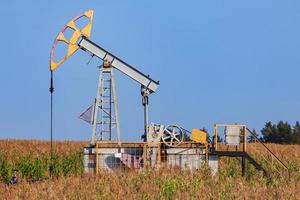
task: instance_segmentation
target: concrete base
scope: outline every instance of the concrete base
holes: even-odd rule
[[[218,171],[218,156],[216,155],[209,155],[209,160],[208,158],[209,164],[209,166],[211,170],[212,175],[216,175]]]

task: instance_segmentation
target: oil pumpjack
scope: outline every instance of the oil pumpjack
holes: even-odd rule
[[[109,163],[116,162],[127,163],[125,165],[129,166],[126,160],[135,160],[142,163],[145,167],[148,161],[153,164],[150,166],[157,166],[162,157],[157,155],[162,153],[171,155],[170,150],[160,150],[161,147],[170,148],[178,146],[183,142],[185,133],[183,129],[176,125],[165,126],[160,124],[153,123],[149,124],[148,119],[148,110],[149,96],[157,90],[159,86],[159,81],[155,81],[148,75],[146,75],[89,39],[91,31],[93,16],[93,11],[89,10],[74,18],[66,24],[56,37],[51,51],[50,58],[51,84],[50,88],[51,98],[54,90],[53,81],[53,72],[65,61],[79,49],[83,50],[93,57],[97,57],[104,63],[100,66],[96,98],[94,104],[87,110],[90,114],[90,119],[84,119],[92,124],[92,134],[90,146],[85,149],[85,154],[88,155],[87,159],[94,156],[94,158],[87,162],[94,162],[93,168],[99,169],[99,163],[104,162],[110,159]],[[114,76],[114,68],[126,75],[140,84],[141,88],[142,102],[144,113],[144,132],[142,136],[145,142],[127,143],[121,142],[117,101],[116,94]],[[67,54],[61,60],[55,61],[54,54],[57,44],[62,42],[68,46]],[[203,152],[203,149],[196,149],[200,145],[194,145],[192,149],[187,148],[188,146],[184,146],[188,154],[197,153],[197,168],[203,157],[198,151]],[[80,29],[77,25],[78,21],[85,17],[88,22]],[[201,140],[202,144],[206,144],[206,133],[199,131],[195,134],[201,133],[204,137],[195,137]],[[112,140],[112,128],[116,129],[116,140]],[[67,38],[65,32],[72,31],[71,37]],[[101,168],[110,168],[107,162]],[[111,154],[104,156],[104,152]],[[117,155],[111,156],[116,153],[122,153]],[[100,160],[97,156],[102,155]],[[83,117],[86,113],[85,111],[82,115]],[[190,159],[185,159],[186,163]]]
[[[92,134],[90,145],[84,149],[84,166],[85,172],[97,172],[101,169],[109,170],[129,168],[134,169],[140,169],[149,167],[157,169],[161,167],[178,167],[181,169],[186,169],[193,170],[201,168],[206,163],[211,169],[213,174],[217,173],[218,165],[218,158],[223,156],[236,157],[242,157],[242,171],[244,174],[245,164],[245,158],[254,165],[256,169],[265,171],[246,151],[247,137],[247,133],[253,134],[245,125],[231,124],[218,124],[214,125],[214,138],[218,138],[220,134],[218,130],[223,127],[225,136],[225,144],[219,145],[217,139],[210,143],[206,132],[198,129],[194,129],[190,132],[177,125],[171,125],[167,126],[148,122],[148,110],[149,96],[158,89],[159,83],[122,60],[89,39],[91,31],[93,18],[93,10],[89,10],[69,21],[58,34],[54,41],[51,51],[50,58],[50,65],[51,79],[50,83],[51,103],[51,150],[52,148],[52,98],[54,90],[53,77],[54,71],[79,49],[89,53],[92,57],[96,57],[103,61],[101,66],[100,66],[96,98],[93,105],[88,108],[81,116],[85,120],[92,124]],[[117,100],[115,86],[114,69],[116,69],[137,82],[141,85],[142,104],[144,109],[144,125],[143,142],[125,142],[121,141]],[[58,43],[63,43],[67,45],[67,53],[60,60],[56,61],[54,57],[54,53]],[[88,20],[81,29],[78,23],[83,18]],[[116,133],[116,140],[113,140],[112,131],[115,127]],[[70,37],[65,36],[67,31],[73,32]],[[229,150],[231,146],[235,146],[235,151]],[[227,147],[226,152],[220,147]],[[284,166],[285,166],[277,157],[275,158]],[[85,116],[88,111],[90,113],[87,118]]]
[[[70,20],[59,33],[55,39],[51,52],[50,59],[51,83],[50,91],[54,92],[53,85],[53,72],[77,50],[81,49],[89,53],[92,57],[96,57],[102,60],[103,64],[100,66],[96,99],[92,107],[92,113],[90,122],[92,125],[92,130],[91,145],[95,145],[97,140],[112,140],[112,129],[116,127],[116,138],[119,143],[120,141],[120,136],[119,119],[114,76],[113,70],[116,69],[141,84],[142,103],[144,108],[144,134],[147,135],[148,119],[148,109],[149,95],[157,90],[159,82],[152,79],[147,75],[144,74],[114,55],[98,45],[89,39],[91,31],[93,16],[93,11],[90,10]],[[62,42],[68,45],[67,55],[58,61],[54,61],[54,52],[59,42]],[[83,18],[88,19],[88,23],[81,30],[76,26],[76,22]],[[69,39],[64,35],[67,30],[73,31],[73,35]]]

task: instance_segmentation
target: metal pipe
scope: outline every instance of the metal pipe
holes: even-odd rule
[[[147,102],[145,105],[143,102],[144,110],[144,129],[145,143],[146,141],[148,129],[148,97],[143,97],[144,100],[142,101],[147,101]]]
[[[144,135],[143,135],[145,143],[147,141],[148,125],[148,110],[149,96],[150,92],[148,88],[147,88],[142,85],[141,87],[142,103],[143,107],[144,105]]]

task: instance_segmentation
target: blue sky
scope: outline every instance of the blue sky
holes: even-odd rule
[[[54,38],[63,25],[73,17],[89,9],[94,9],[94,20],[91,39],[95,42],[161,83],[157,93],[150,96],[150,121],[163,124],[179,124],[187,129],[205,127],[211,132],[214,123],[242,123],[259,130],[263,127],[266,121],[286,120],[293,124],[299,119],[300,107],[299,79],[300,67],[300,2],[287,0],[217,1],[80,1],[18,1],[12,0],[0,2],[1,32],[1,42],[0,55],[1,59],[0,138],[49,139],[50,96],[49,91],[49,55]],[[97,66],[102,63],[95,58],[88,66],[89,56],[84,52],[79,51],[55,72],[54,119],[54,138],[60,140],[89,140],[91,136],[91,127],[77,117],[90,104],[95,96],[98,72]],[[139,84],[117,72],[116,77],[122,136],[123,140],[138,140],[143,132],[143,116]]]

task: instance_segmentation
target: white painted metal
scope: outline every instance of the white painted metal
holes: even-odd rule
[[[168,148],[166,149],[167,153],[167,166],[172,168],[173,167],[180,167],[180,169],[189,170],[193,171],[194,170],[199,169],[204,166],[203,165],[205,161],[205,158],[204,149],[196,148],[181,148],[176,147],[172,148]]]
[[[119,145],[120,145],[121,140],[120,131],[119,114],[118,109],[118,105],[116,92],[115,81],[114,75],[114,71],[111,67],[111,77],[112,93],[114,106],[115,122],[117,138]]]
[[[149,144],[153,144],[153,145],[157,146],[157,144],[161,142],[161,140],[164,130],[164,125],[157,124],[153,123],[152,122],[149,126],[147,136],[147,142],[149,142]]]
[[[209,166],[211,170],[212,175],[215,176],[217,174],[218,170],[218,156],[214,155],[209,155]]]
[[[114,130],[116,131],[116,138],[120,143],[120,131],[119,122],[118,107],[116,99],[117,99],[115,87],[115,81],[114,77],[113,68],[110,67],[106,68],[102,66],[100,68],[96,99],[95,101],[93,117],[92,128],[92,137],[91,144],[94,145],[97,140],[113,140]]]
[[[84,173],[94,173],[95,171],[96,164],[95,160],[96,161],[95,157],[96,157],[95,153],[95,149],[90,147],[85,147],[84,150],[83,162],[84,168]]]
[[[176,125],[172,125],[166,126],[159,124],[151,123],[149,127],[148,128],[147,137],[147,142],[152,143],[153,146],[157,146],[158,143],[162,141],[163,141],[164,144],[170,147],[174,147],[180,144],[184,139],[184,132],[182,128]]]
[[[87,51],[101,59],[104,60],[110,61],[112,66],[128,76],[142,85],[148,89],[152,92],[156,91],[159,85],[159,83],[153,80],[148,76],[140,72],[131,66],[102,48],[86,38],[83,37],[79,42],[78,44],[83,50]]]
[[[239,145],[240,143],[241,127],[235,126],[226,126],[224,131],[225,133],[225,143],[228,145]]]
[[[94,145],[95,145],[97,132],[97,125],[98,117],[98,113],[100,102],[101,94],[100,90],[101,86],[102,74],[101,69],[100,67],[100,72],[99,74],[97,90],[96,94],[96,99],[94,105],[93,121],[92,124],[92,135],[91,144]]]
[[[184,138],[184,133],[183,131],[179,126],[175,125],[168,125],[164,130],[162,137],[163,142],[168,146],[172,147],[175,146],[179,145],[182,142]]]

